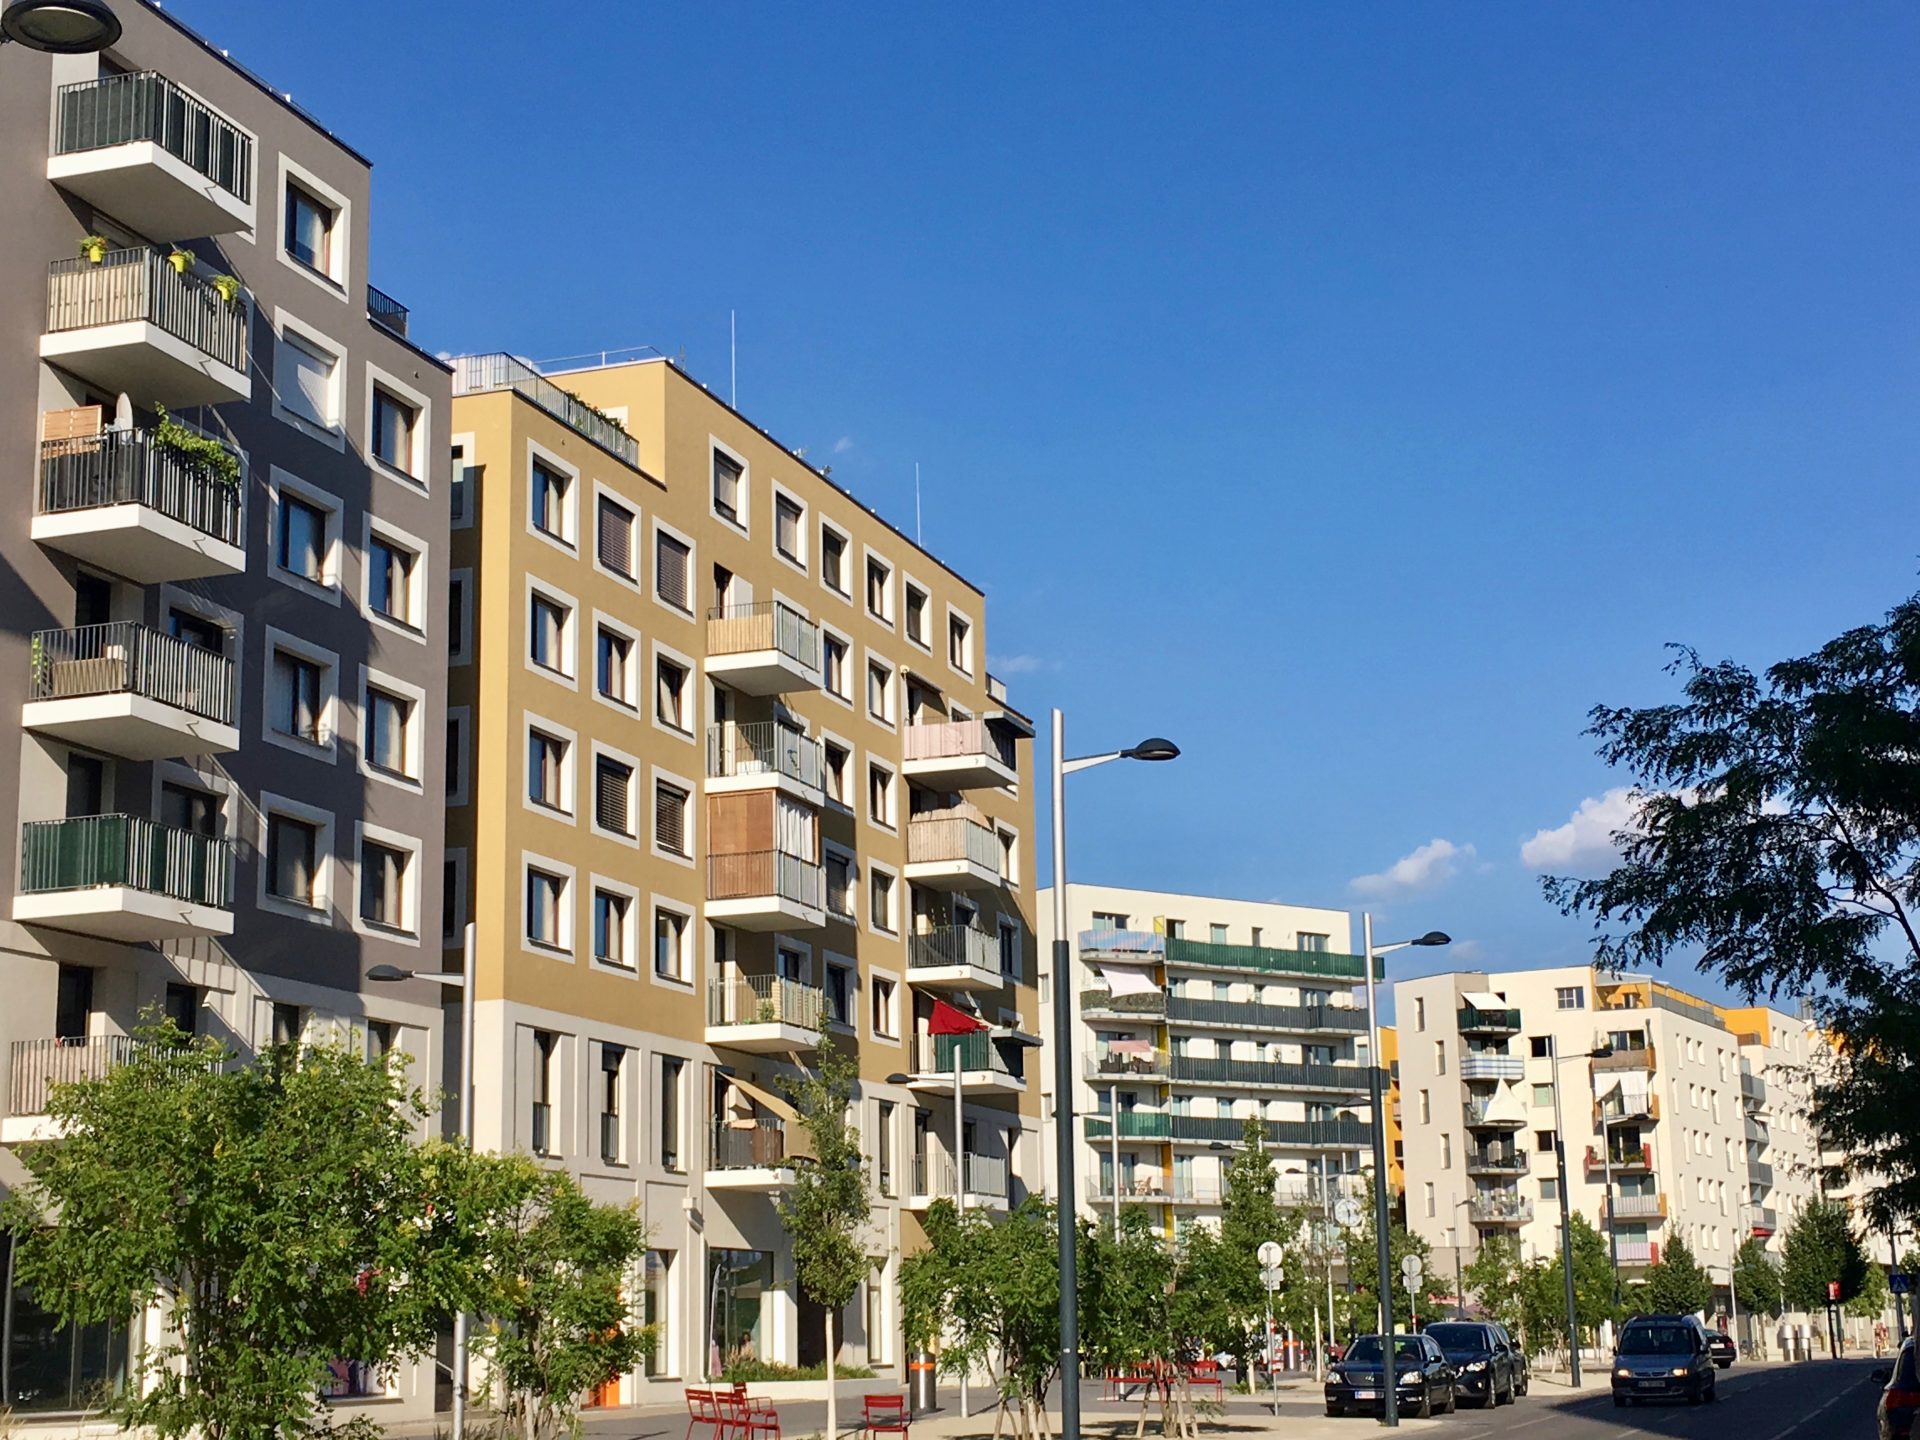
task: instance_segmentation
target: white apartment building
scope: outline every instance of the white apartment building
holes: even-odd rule
[[[1606,1184],[1614,1186],[1613,1243],[1627,1284],[1679,1236],[1716,1279],[1723,1310],[1731,1260],[1747,1234],[1777,1239],[1798,1209],[1817,1193],[1817,1150],[1793,1068],[1805,1063],[1809,1035],[1799,1020],[1765,1007],[1725,1009],[1643,976],[1605,976],[1583,966],[1501,973],[1453,972],[1395,984],[1408,1224],[1431,1244],[1468,1261],[1485,1237],[1510,1234],[1528,1256],[1557,1254],[1561,1213],[1555,1157],[1555,1071],[1565,1135],[1570,1207],[1607,1234]]]
[[[1264,1119],[1283,1201],[1330,1203],[1337,1195],[1364,1193],[1360,1172],[1371,1164],[1363,959],[1353,954],[1350,916],[1344,911],[1076,883],[1068,890],[1072,969],[1063,986],[1051,977],[1052,892],[1038,895],[1043,1032],[1052,1044],[1052,1003],[1073,1004],[1073,1105],[1081,1143],[1074,1196],[1083,1214],[1115,1203],[1154,1205],[1168,1233],[1218,1219],[1225,1170],[1241,1143],[1246,1116]],[[1052,1058],[1042,1067],[1049,1193],[1056,1194]]]

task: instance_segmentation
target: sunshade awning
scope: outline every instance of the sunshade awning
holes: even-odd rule
[[[793,1105],[783,1098],[739,1076],[730,1074],[725,1077],[731,1088],[728,1107],[730,1121],[737,1097],[744,1096],[764,1111],[783,1121],[785,1130],[785,1153],[790,1157],[813,1158],[807,1133]]]
[[[1509,1008],[1507,1001],[1501,997],[1490,992],[1482,991],[1478,992],[1465,992],[1462,996],[1463,1002],[1479,1010],[1503,1010]]]

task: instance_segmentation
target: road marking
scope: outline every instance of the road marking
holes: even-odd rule
[[[1773,1435],[1769,1440],[1782,1440],[1786,1436],[1803,1427],[1840,1401],[1860,1388],[1861,1380],[1845,1387],[1820,1406],[1806,1416]]]

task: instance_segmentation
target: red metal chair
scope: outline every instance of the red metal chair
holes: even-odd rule
[[[773,1440],[781,1440],[781,1427],[775,1403],[769,1398],[747,1396],[744,1385],[738,1385],[732,1392],[720,1395],[720,1408],[737,1440],[752,1440],[759,1436],[771,1436]]]
[[[1193,1361],[1188,1368],[1188,1384],[1192,1389],[1209,1388],[1224,1397],[1224,1385],[1218,1362],[1211,1360]]]
[[[685,1440],[693,1440],[695,1428],[702,1426],[708,1427],[707,1440],[725,1440],[728,1418],[722,1405],[720,1394],[710,1389],[687,1388],[685,1393],[689,1416],[689,1423]]]
[[[911,1419],[908,1413],[904,1396],[889,1394],[869,1394],[864,1396],[861,1429],[867,1435],[893,1434],[904,1438],[909,1435]]]

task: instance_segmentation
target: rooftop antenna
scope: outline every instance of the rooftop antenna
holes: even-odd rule
[[[730,309],[730,405],[737,410],[737,312]]]
[[[916,545],[922,545],[920,466],[916,460],[915,467],[916,534]]]

